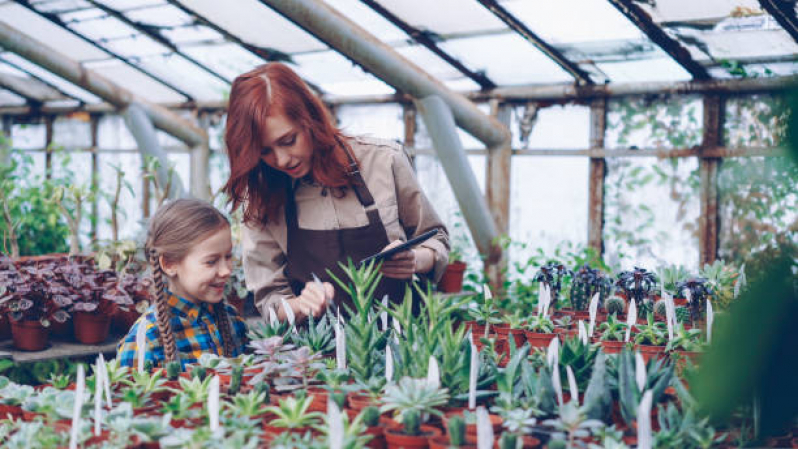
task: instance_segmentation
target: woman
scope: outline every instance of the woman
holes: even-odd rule
[[[447,231],[418,185],[409,162],[400,145],[371,139],[349,137],[342,134],[321,101],[291,69],[281,63],[270,63],[238,77],[232,85],[225,138],[232,172],[225,188],[235,209],[244,209],[243,260],[246,281],[262,314],[267,317],[269,307],[276,309],[278,319],[286,319],[284,305],[289,305],[296,317],[319,316],[334,298],[338,301],[350,301],[330,283],[329,268],[341,279],[338,263],[350,259],[356,262],[432,229],[440,230],[438,235],[411,250],[400,253],[382,264],[383,279],[378,290],[378,299],[386,293],[393,302],[402,300],[406,283],[415,273],[437,282],[447,263],[449,245]],[[314,273],[325,282],[320,285],[312,280]]]

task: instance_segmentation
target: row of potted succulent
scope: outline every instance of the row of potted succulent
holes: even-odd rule
[[[67,259],[16,261],[0,255],[0,318],[7,326],[10,334],[17,349],[32,351],[43,350],[48,344],[50,335],[62,338],[72,338],[84,344],[95,344],[105,341],[109,334],[112,317],[120,320],[119,329],[127,329],[147,305],[149,297],[149,278],[131,274],[117,275],[114,271],[98,269],[91,260]],[[4,337],[0,331],[0,340]]]

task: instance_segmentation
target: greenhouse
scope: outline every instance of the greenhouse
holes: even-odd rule
[[[663,448],[798,447],[798,117],[798,10],[793,0],[0,0],[0,448]]]

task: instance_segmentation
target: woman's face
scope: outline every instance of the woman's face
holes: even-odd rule
[[[311,159],[313,151],[308,134],[292,122],[280,111],[268,117],[261,144],[261,158],[266,164],[275,169],[283,172],[295,179],[302,178],[311,171]]]

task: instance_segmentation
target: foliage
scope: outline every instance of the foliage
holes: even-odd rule
[[[625,337],[625,333],[628,326],[626,322],[619,320],[615,314],[610,314],[605,322],[603,322],[598,325],[597,329],[600,334],[600,339],[604,341],[623,341]]]
[[[691,314],[691,318],[694,323],[698,322],[706,311],[706,301],[713,292],[712,288],[708,284],[707,279],[703,278],[691,278],[678,284],[677,288],[686,298],[689,293],[689,307]]]
[[[637,306],[638,312],[640,316],[644,305],[649,303],[649,296],[651,292],[657,284],[657,279],[655,274],[643,268],[635,267],[633,271],[624,271],[618,274],[615,285],[625,294],[628,300],[634,300]]]
[[[634,340],[635,344],[640,345],[660,346],[665,344],[666,338],[666,333],[665,324],[660,322],[655,321],[652,313],[647,314],[647,323],[642,325],[637,325],[637,332],[635,335]]]
[[[612,281],[603,273],[598,269],[585,264],[574,271],[573,278],[571,285],[571,303],[575,310],[587,310],[590,301],[595,293],[599,293],[599,305],[603,304],[605,299],[612,289]]]
[[[307,326],[303,326],[299,328],[296,334],[288,334],[289,340],[296,345],[309,347],[313,352],[324,353],[329,353],[335,349],[334,331],[332,323],[334,318],[329,308],[318,321],[312,314],[308,317]]]
[[[426,379],[415,379],[408,377],[403,377],[398,383],[389,385],[386,388],[382,406],[380,408],[380,413],[393,412],[401,422],[410,410],[420,413],[442,416],[442,412],[436,408],[443,406],[448,402],[449,398],[448,390],[444,388],[439,388],[430,384]]]
[[[307,396],[303,398],[298,398],[294,396],[289,396],[279,400],[278,405],[266,407],[263,412],[275,414],[275,418],[269,424],[275,427],[294,429],[317,426],[321,423],[324,415],[318,412],[312,412],[308,410],[313,400],[313,396]]]
[[[745,276],[740,276],[744,271],[745,265],[738,269],[719,259],[711,264],[705,264],[698,274],[705,279],[711,291],[713,306],[721,310],[726,310],[736,296],[735,290],[737,282],[744,282]],[[742,288],[738,287],[737,292]]]

